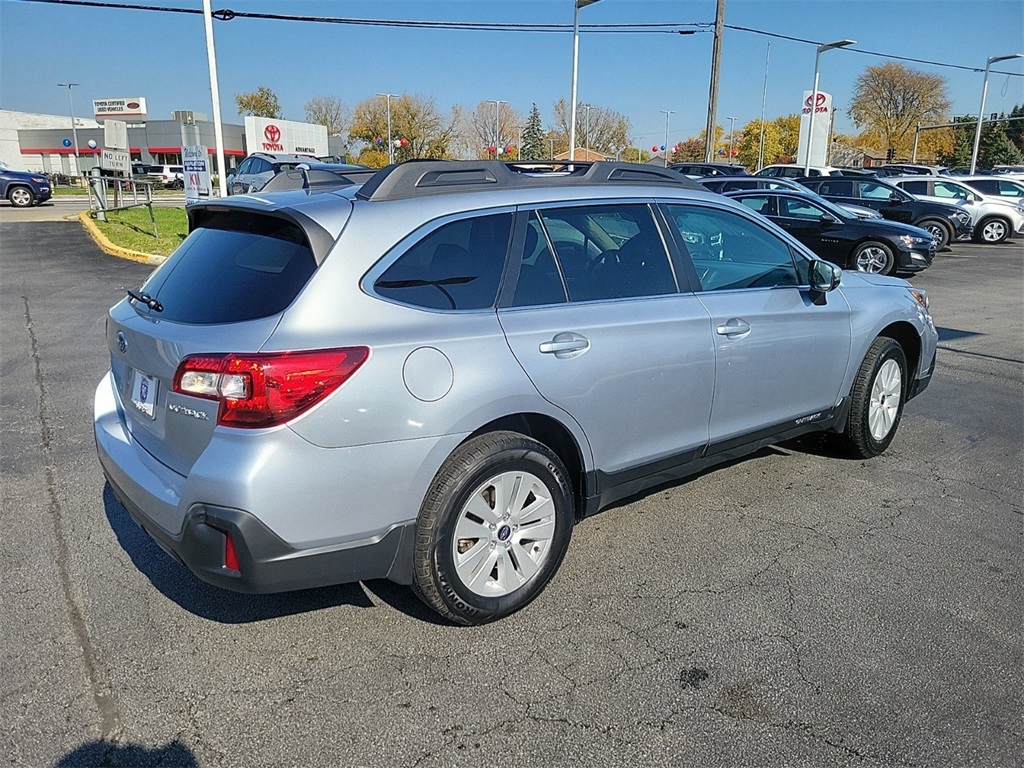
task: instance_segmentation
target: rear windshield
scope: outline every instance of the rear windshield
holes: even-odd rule
[[[271,316],[284,310],[295,298],[316,269],[316,261],[304,232],[294,223],[274,217],[235,212],[208,215],[174,253],[149,279],[142,288],[164,306],[159,319],[189,324],[215,324],[241,322]]]

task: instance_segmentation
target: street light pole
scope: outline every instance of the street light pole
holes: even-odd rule
[[[726,117],[730,122],[730,131],[729,154],[728,163],[731,164],[733,155],[734,143],[734,128],[736,117]]]
[[[579,10],[600,0],[574,0],[573,40],[571,99],[570,123],[569,128],[569,161],[575,160],[576,123],[577,105],[578,61],[579,33]]]
[[[394,164],[394,144],[392,136],[392,122],[390,102],[391,98],[397,98],[399,95],[388,93],[377,93],[376,95],[386,99],[387,141],[389,164]]]
[[[664,151],[664,166],[668,167],[669,163],[668,159],[669,155],[669,135],[670,115],[675,112],[671,110],[659,110],[666,115],[666,122]]]
[[[500,132],[500,125],[499,121],[500,109],[500,104],[507,104],[508,102],[500,100],[487,100],[487,103],[493,103],[495,106],[495,122],[494,147],[495,159],[497,159],[499,154]]]
[[[970,173],[973,175],[976,171],[977,159],[980,143],[983,116],[987,92],[987,86],[991,64],[1001,61],[1024,57],[1022,53],[987,58],[985,70],[983,87],[974,140],[972,153]]]
[[[811,97],[810,114],[804,168],[804,175],[809,176],[811,153],[813,145],[813,133],[817,103],[819,76],[819,61],[821,53],[831,50],[855,44],[854,40],[845,39],[837,42],[819,45],[816,51],[813,88]]]
[[[75,158],[76,174],[80,172],[80,166],[79,145],[77,133],[77,129],[74,111],[72,93],[72,88],[80,84],[70,82],[68,83],[59,83],[58,87],[68,87],[71,121],[73,136]]]

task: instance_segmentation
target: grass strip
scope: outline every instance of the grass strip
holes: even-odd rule
[[[95,220],[97,227],[114,245],[144,253],[160,255],[168,255],[187,237],[187,219],[184,208],[153,207],[153,211],[156,221],[159,237],[154,237],[153,228],[147,208],[137,208],[107,213],[107,222]]]

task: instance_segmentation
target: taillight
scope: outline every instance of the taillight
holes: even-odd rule
[[[181,361],[174,376],[173,392],[214,400],[220,403],[217,421],[219,425],[248,428],[261,428],[275,426],[289,421],[327,397],[353,375],[369,356],[369,349],[365,347],[293,352],[247,354],[217,354],[188,356]]]

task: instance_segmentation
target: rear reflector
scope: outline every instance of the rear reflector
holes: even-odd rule
[[[225,533],[224,569],[226,569],[240,572],[240,566],[235,547],[230,533]]]
[[[220,403],[218,425],[246,428],[263,428],[284,424],[317,404],[341,386],[369,357],[369,349],[365,347],[347,348],[294,352],[247,354],[220,354],[188,356],[181,361],[174,376],[173,391],[181,394],[215,400]]]

